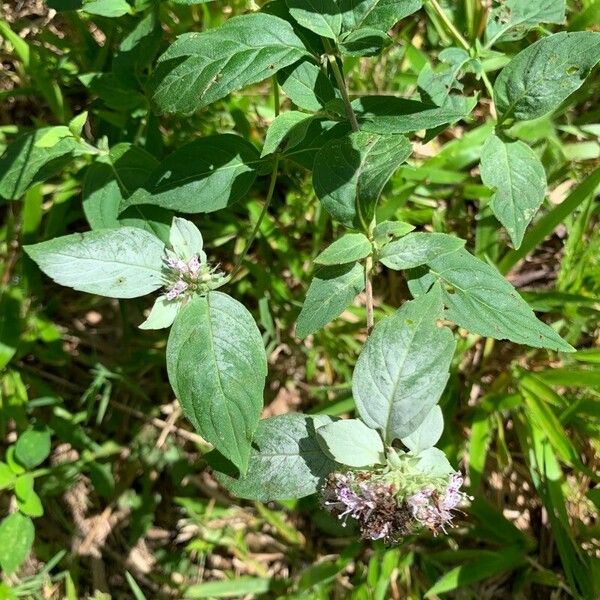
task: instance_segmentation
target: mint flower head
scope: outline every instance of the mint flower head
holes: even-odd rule
[[[164,282],[164,293],[156,299],[155,303],[145,322],[139,326],[143,329],[157,329],[167,327],[171,325],[181,307],[194,295],[205,295],[210,291],[219,287],[225,282],[225,276],[217,266],[211,266],[208,262],[206,254],[203,250],[203,239],[201,233],[195,225],[185,219],[174,217],[169,234],[170,247],[164,250],[162,269],[162,274]]]
[[[369,470],[353,470],[345,473],[335,472],[329,475],[322,490],[322,500],[325,508],[340,519],[345,527],[349,518],[355,520],[364,539],[374,540],[381,539],[388,544],[397,543],[404,537],[427,528],[436,535],[442,532],[447,533],[447,528],[452,526],[455,513],[469,498],[461,489],[463,479],[460,473],[443,474],[425,469],[414,456],[407,453],[395,454],[385,467],[380,467]]]

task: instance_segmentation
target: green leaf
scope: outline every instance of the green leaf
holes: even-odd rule
[[[464,250],[459,250],[428,262],[432,274],[449,287],[443,290],[443,297],[447,308],[446,317],[460,326],[475,334],[498,339],[508,339],[514,342],[540,348],[549,348],[557,351],[572,352],[573,348],[558,335],[552,328],[538,320],[527,304],[497,270]]]
[[[195,297],[179,312],[172,327],[167,346],[167,366],[170,382],[181,404],[184,413],[200,434],[238,467],[243,474],[247,471],[252,441],[263,405],[263,394],[267,367],[266,356],[261,335],[252,316],[244,306],[232,298],[220,292],[211,292],[205,297]]]
[[[376,244],[380,247],[382,247],[389,243],[393,240],[401,237],[414,230],[414,226],[408,223],[400,221],[393,221],[387,220],[377,224],[373,231],[373,238]]]
[[[31,469],[41,464],[49,456],[51,445],[51,436],[49,430],[45,429],[38,429],[30,428],[19,436],[15,445],[15,456],[18,462],[27,469]]]
[[[410,233],[399,239],[390,242],[383,247],[379,256],[380,261],[389,268],[397,270],[403,270],[416,267],[425,264],[431,259],[458,250],[464,246],[465,241],[455,236],[439,233],[427,233],[418,232]]]
[[[318,35],[335,40],[341,31],[342,18],[336,3],[334,0],[286,0],[290,15],[302,26]]]
[[[182,306],[181,300],[168,300],[163,294],[156,299],[152,308],[148,316],[144,322],[138,326],[143,330],[153,330],[166,328],[171,326]]]
[[[18,199],[35,183],[46,180],[60,172],[71,160],[73,152],[79,147],[79,143],[72,137],[66,137],[59,140],[50,147],[40,147],[35,144],[54,128],[46,127],[20,136],[8,146],[5,152],[0,158],[0,195],[8,200]]]
[[[433,477],[444,477],[455,472],[455,471],[442,450],[433,447],[429,447],[421,451],[417,456],[417,467],[421,472]]]
[[[493,7],[489,14],[485,32],[487,41],[487,48],[498,42],[514,41],[522,39],[530,29],[541,23],[563,24],[565,20],[565,0],[529,0],[525,3],[521,0],[505,0],[499,5]]]
[[[182,34],[159,59],[157,67],[152,77],[153,99],[161,111],[189,114],[226,96],[231,92],[261,81],[273,75],[279,70],[299,60],[308,54],[301,41],[296,35],[289,23],[273,15],[261,13],[254,13],[230,18],[222,26],[199,33]]]
[[[333,217],[348,227],[368,226],[373,216],[377,201],[385,185],[393,173],[411,155],[412,147],[406,137],[399,135],[380,135],[367,133],[360,131],[328,143],[317,153],[313,173],[313,184],[317,195],[324,206]]]
[[[368,427],[358,419],[349,419],[336,421],[317,429],[317,438],[324,451],[335,461],[341,464],[353,467],[365,467],[385,463],[384,445],[381,438],[376,431]]]
[[[360,124],[361,131],[384,134],[395,134],[406,133],[435,128],[444,125],[455,122],[468,116],[476,105],[478,99],[451,95],[444,105],[432,107],[432,105],[415,100],[386,96],[368,96],[354,100],[352,104]]]
[[[202,138],[181,147],[170,155],[152,171],[144,185],[122,203],[122,210],[132,205],[149,204],[187,213],[201,213],[219,210],[240,200],[247,192],[256,178],[259,155],[255,147],[240,136],[229,134],[221,134]]]
[[[547,182],[544,167],[533,150],[526,144],[520,141],[504,141],[495,135],[491,135],[482,148],[481,167],[481,178],[483,183],[494,191],[489,205],[498,220],[506,227],[515,248],[519,248],[526,229],[544,200]]]
[[[267,132],[261,156],[263,157],[276,152],[283,152],[290,150],[296,146],[303,140],[314,117],[311,115],[297,111],[285,111],[274,119]]]
[[[355,402],[361,418],[369,427],[379,429],[388,444],[397,438],[404,438],[415,432],[441,396],[449,376],[448,370],[456,345],[451,331],[445,327],[438,327],[437,322],[443,312],[439,289],[406,303],[392,315],[378,322],[363,348],[355,367],[352,384]]]
[[[391,38],[384,32],[371,28],[365,28],[350,32],[344,36],[338,44],[339,50],[345,55],[361,57],[364,56],[374,56],[380,53],[387,46],[392,43]]]
[[[257,500],[263,502],[304,497],[314,493],[319,489],[327,475],[334,470],[336,465],[321,449],[317,440],[316,429],[331,422],[331,418],[326,416],[309,417],[298,413],[290,413],[260,421],[254,438],[247,476],[236,479],[226,472],[226,466],[221,459],[218,465],[218,457],[213,457],[213,464],[218,470],[216,474],[218,481],[237,497]]]
[[[15,485],[15,494],[19,510],[23,513],[34,518],[41,517],[44,513],[43,507],[40,498],[34,490],[34,478],[32,474],[27,473],[17,478]]]
[[[132,298],[145,295],[163,286],[162,273],[163,243],[155,236],[141,229],[130,227],[123,227],[119,229],[98,230],[68,235],[25,247],[25,251],[38,265],[43,272],[59,284],[81,291],[116,298]]]
[[[4,519],[0,524],[0,540],[2,540],[2,544],[0,544],[0,565],[5,575],[9,575],[18,569],[28,556],[31,550],[35,534],[34,525],[30,518],[24,515],[19,512],[15,512]]]
[[[428,100],[439,106],[443,106],[449,100],[450,96],[453,91],[462,91],[462,86],[458,81],[462,73],[472,60],[470,54],[465,50],[461,48],[448,48],[440,52],[438,59],[444,63],[443,68],[434,70],[428,63],[421,69],[418,76],[417,83],[421,96],[424,100]]]
[[[402,438],[401,441],[409,450],[415,454],[419,454],[428,449],[433,447],[439,440],[443,432],[444,424],[443,414],[439,405],[435,405],[430,411],[420,425],[408,436]]]
[[[6,463],[0,461],[0,490],[6,489],[12,487],[14,483],[16,476],[15,474]]]
[[[90,14],[111,18],[123,16],[123,15],[132,13],[132,7],[124,0],[87,0],[82,5],[81,10]]]
[[[177,256],[187,262],[194,256],[199,256],[202,262],[206,262],[206,255],[203,251],[203,239],[201,233],[194,223],[179,217],[174,217],[170,231],[169,241],[172,249]]]
[[[343,19],[343,30],[355,30],[361,28],[372,28],[387,32],[395,24],[402,19],[420,9],[422,5],[421,0],[364,0],[357,2],[354,0],[338,0]]]
[[[582,85],[589,72],[600,59],[600,33],[588,32],[561,32],[546,37],[529,46],[514,57],[498,76],[494,85],[495,104],[501,118],[513,117],[519,120],[528,120],[540,117],[558,108],[563,101]]]
[[[344,265],[326,266],[316,272],[310,285],[301,311],[296,324],[296,335],[300,338],[304,338],[323,327],[332,320],[338,317],[364,288],[365,284],[363,267],[358,263],[349,263]]]
[[[316,263],[324,265],[335,265],[358,261],[370,255],[372,251],[372,246],[368,238],[363,233],[347,233],[333,243],[315,258]]]
[[[234,598],[245,597],[249,595],[261,595],[268,592],[271,586],[271,579],[245,576],[237,577],[233,578],[235,579],[218,581],[208,581],[203,583],[192,585],[186,589],[183,595],[184,599],[221,598]]]
[[[310,60],[306,59],[278,71],[277,80],[290,100],[300,108],[315,112],[321,110],[336,97],[334,87],[320,66],[315,64]]]
[[[69,131],[72,135],[76,137],[80,137],[82,133],[83,129],[88,118],[88,111],[84,111],[73,118],[69,123],[68,127]]]

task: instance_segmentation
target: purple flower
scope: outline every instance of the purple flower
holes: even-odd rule
[[[193,256],[188,262],[187,267],[191,275],[194,276],[197,274],[201,267],[201,263],[199,257],[197,256]]]
[[[184,281],[178,280],[169,288],[166,294],[167,300],[171,301],[181,296],[185,292],[189,285]]]

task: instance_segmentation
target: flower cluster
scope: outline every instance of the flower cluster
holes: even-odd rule
[[[171,253],[167,252],[164,259],[166,286],[166,299],[170,301],[183,298],[186,294],[195,293],[203,294],[219,286],[223,280],[223,275],[216,266],[212,268],[207,264],[205,256],[194,255],[191,259],[185,261]]]
[[[416,489],[408,477],[406,486],[402,486],[402,480],[393,473],[385,471],[350,471],[346,473],[331,473],[327,479],[322,491],[323,503],[326,509],[343,521],[345,527],[348,518],[354,519],[360,527],[362,538],[372,540],[383,539],[387,544],[396,543],[403,537],[426,527],[436,534],[452,524],[453,513],[464,501],[467,497],[460,489],[464,480],[459,473],[452,473],[448,478],[436,476],[420,476],[420,487]]]

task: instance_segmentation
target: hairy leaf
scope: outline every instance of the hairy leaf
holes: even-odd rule
[[[344,265],[327,266],[317,271],[310,285],[300,314],[296,326],[296,335],[300,338],[304,338],[310,334],[315,332],[340,315],[360,292],[364,289],[365,284],[363,267],[358,263],[349,263]]]
[[[273,15],[262,13],[254,13],[230,18],[222,26],[199,33],[182,34],[159,59],[157,67],[152,77],[153,99],[161,111],[189,114],[226,96],[231,92],[261,81],[273,75],[280,69],[299,60],[308,53],[288,22]]]
[[[411,450],[415,455],[434,446],[439,440],[443,432],[444,424],[443,414],[439,405],[435,405],[426,416],[424,420],[415,431],[408,436],[401,439],[402,443]]]
[[[368,427],[360,419],[349,419],[336,421],[317,429],[317,438],[322,448],[332,459],[341,464],[353,467],[364,467],[385,463],[384,445],[381,438],[375,430]]]
[[[208,458],[210,462],[217,471],[216,476],[220,483],[236,496],[263,502],[303,497],[317,492],[327,475],[335,469],[336,464],[321,450],[316,437],[316,429],[331,422],[331,418],[326,416],[311,417],[302,414],[292,413],[273,417],[260,421],[253,442],[247,475],[237,479],[219,455]]]
[[[352,383],[354,400],[361,418],[369,427],[379,429],[388,444],[397,438],[404,438],[414,433],[440,398],[449,376],[448,370],[456,345],[451,331],[445,327],[438,327],[437,322],[442,313],[442,305],[439,290],[434,291],[406,303],[392,315],[378,322],[362,350],[355,368]]]
[[[195,297],[179,312],[172,327],[167,346],[167,367],[170,382],[181,404],[183,412],[200,434],[238,467],[241,473],[245,473],[248,467],[252,440],[257,427],[263,404],[263,395],[267,366],[266,357],[261,335],[252,316],[242,304],[221,292],[211,292],[205,297]]]
[[[163,285],[162,274],[162,261],[164,245],[157,237],[139,228],[123,227],[119,229],[98,230],[68,235],[25,247],[25,251],[38,265],[43,272],[59,284],[78,290],[115,298],[132,298],[148,294]]]
[[[546,187],[546,175],[542,164],[533,150],[526,144],[520,141],[505,141],[492,134],[482,148],[481,169],[481,177],[483,184],[495,191],[489,203],[495,216],[507,229],[515,248],[520,246],[526,229],[544,200]]]
[[[600,59],[600,33],[590,32],[561,32],[544,38],[525,48],[501,71],[494,84],[495,105],[502,118],[511,117],[521,120],[535,119],[558,108],[563,101],[582,85],[589,72]]]
[[[333,217],[348,227],[366,227],[372,219],[378,199],[385,185],[393,173],[411,154],[412,148],[408,140],[402,135],[381,135],[362,132],[355,132],[340,139],[327,143],[317,154],[313,174],[313,184],[317,195],[324,206]]]

